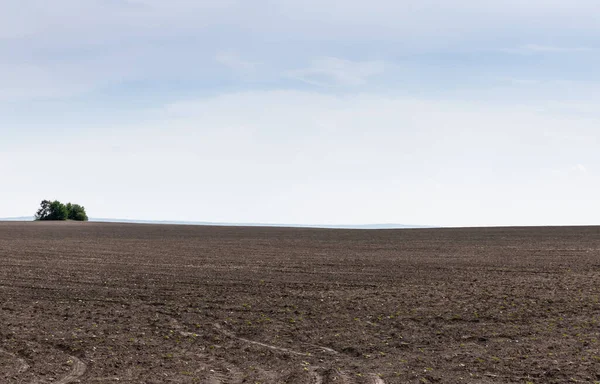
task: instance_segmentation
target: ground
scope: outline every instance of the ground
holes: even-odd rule
[[[383,230],[378,231],[177,226],[85,223],[36,223],[0,223],[0,383],[257,383],[533,383],[600,382],[600,228],[528,228]]]

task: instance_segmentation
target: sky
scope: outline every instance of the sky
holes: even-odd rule
[[[597,0],[436,0],[52,0],[0,0],[0,217],[31,216],[44,198],[82,203],[91,217],[134,219],[297,224],[361,224],[390,223],[445,226],[562,225],[600,224],[600,11]]]

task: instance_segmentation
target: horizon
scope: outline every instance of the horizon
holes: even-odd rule
[[[589,0],[559,1],[494,1],[457,0],[442,4],[431,0],[402,0],[346,1],[343,8],[334,0],[255,2],[203,0],[53,1],[25,1],[0,3],[0,173],[3,177],[0,216],[12,217],[35,211],[43,197],[83,204],[91,217],[120,217],[138,220],[231,223],[311,223],[298,225],[367,225],[371,223],[409,223],[416,226],[468,227],[597,225],[600,221],[600,157],[597,128],[600,122],[600,26],[595,15],[600,14],[600,3]]]
[[[358,229],[397,229],[442,228],[437,226],[432,226],[416,225],[393,223],[374,223],[352,224],[321,224],[299,223],[271,223],[249,222],[215,222],[192,220],[194,221],[164,220],[148,220],[136,219],[108,218],[90,217],[88,222],[99,223],[120,223],[143,224],[162,224],[212,226],[232,226],[273,227],[292,227],[347,229],[357,228]],[[34,216],[18,216],[14,217],[0,217],[0,222],[31,222],[36,221]],[[74,220],[64,220],[68,222]]]
[[[194,220],[190,221],[168,220],[152,220],[90,217],[87,222],[95,223],[118,224],[144,224],[167,225],[206,226],[231,227],[254,227],[277,228],[338,229],[377,230],[426,229],[466,229],[520,228],[556,228],[599,227],[600,224],[581,224],[559,225],[497,225],[475,226],[450,226],[428,225],[416,225],[396,223],[370,223],[348,224],[330,224],[292,223],[230,222],[220,222],[200,221]],[[18,216],[16,217],[0,217],[0,222],[36,222],[35,216]],[[46,223],[59,222],[79,222],[72,220],[67,220],[63,221],[43,221]]]

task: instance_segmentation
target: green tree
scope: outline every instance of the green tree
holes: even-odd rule
[[[68,211],[68,220],[83,221],[88,221],[88,217],[86,213],[85,209],[82,205],[68,203],[66,206]]]
[[[41,203],[40,209],[36,212],[35,219],[38,220],[48,220],[51,214],[51,211],[50,206],[52,202],[48,200],[43,200]]]
[[[40,220],[44,221],[51,220],[67,220],[68,216],[68,211],[66,206],[58,201],[43,200],[40,208],[37,212],[35,216],[36,220]]]
[[[50,208],[51,214],[49,220],[67,220],[68,216],[68,211],[65,205],[63,204],[59,201],[54,201],[50,204]]]
[[[46,221],[62,221],[66,220],[87,221],[88,218],[84,207],[77,204],[73,204],[69,203],[65,205],[58,201],[43,200],[40,207],[35,216],[35,220]]]

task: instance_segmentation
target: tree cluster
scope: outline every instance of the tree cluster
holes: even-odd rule
[[[84,207],[80,205],[68,203],[67,205],[63,204],[59,201],[43,200],[40,207],[35,216],[35,219],[39,221],[62,221],[66,220],[85,221],[89,221]]]

